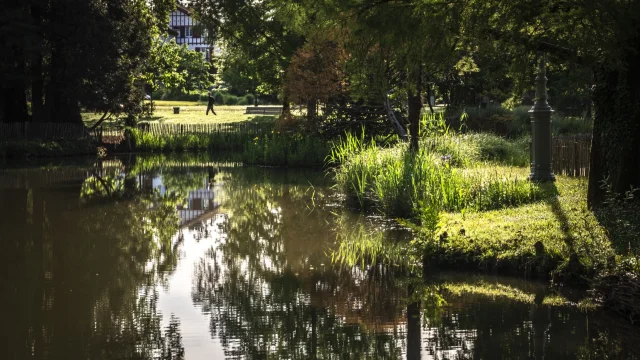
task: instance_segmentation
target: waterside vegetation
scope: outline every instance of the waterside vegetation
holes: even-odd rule
[[[640,308],[634,301],[640,294],[640,244],[637,237],[640,210],[631,199],[633,192],[621,195],[611,194],[609,203],[594,212],[587,207],[587,180],[560,176],[555,183],[535,183],[527,179],[529,169],[520,166],[526,152],[526,140],[512,141],[490,135],[461,135],[448,132],[440,135],[431,134],[422,139],[418,151],[412,151],[403,143],[383,148],[361,136],[348,135],[334,145],[329,161],[337,167],[331,170],[338,190],[343,194],[348,205],[369,213],[379,213],[412,229],[415,239],[408,245],[384,244],[381,238],[357,236],[368,240],[339,240],[339,251],[333,257],[342,262],[375,264],[405,257],[412,259],[402,266],[421,265],[426,268],[479,270],[552,279],[556,282],[584,285],[594,289],[594,298],[634,321],[640,320]]]

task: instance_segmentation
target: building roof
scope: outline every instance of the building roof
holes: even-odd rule
[[[191,15],[192,10],[184,6],[179,3],[177,3],[177,5],[176,9],[186,14]]]

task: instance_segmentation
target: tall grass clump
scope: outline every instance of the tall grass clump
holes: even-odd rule
[[[250,133],[238,132],[218,133],[220,132],[208,133],[180,133],[159,135],[137,129],[130,129],[128,132],[133,147],[136,151],[153,153],[164,152],[204,151],[223,150],[241,150],[246,142],[256,135]]]
[[[283,166],[308,167],[322,167],[324,164],[324,160],[330,152],[330,146],[326,140],[312,136],[304,136],[300,134],[293,135],[289,134],[272,133],[264,136],[257,136],[253,139],[246,142],[243,151],[243,163],[250,165]]]
[[[525,179],[504,175],[502,171],[470,171],[452,166],[450,156],[440,154],[427,147],[422,146],[417,152],[410,151],[406,144],[400,144],[393,147],[384,149],[352,135],[348,135],[342,140],[335,143],[329,161],[341,165],[334,170],[334,177],[337,188],[343,192],[352,203],[363,209],[376,208],[386,215],[407,218],[416,218],[426,211],[454,211],[475,210],[479,211],[523,204],[539,199],[543,194],[539,187]]]

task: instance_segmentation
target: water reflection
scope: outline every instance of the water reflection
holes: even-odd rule
[[[341,212],[321,173],[239,167],[235,164],[204,158],[157,157],[116,159],[55,167],[17,167],[0,169],[0,260],[7,268],[0,279],[4,296],[0,302],[4,315],[0,340],[7,359],[192,358],[260,358],[500,359],[637,359],[639,332],[599,313],[581,311],[577,306],[581,294],[551,289],[545,284],[496,277],[433,273],[424,279],[413,276],[405,261],[407,233],[377,219]]]

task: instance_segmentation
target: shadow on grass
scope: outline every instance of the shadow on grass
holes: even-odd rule
[[[595,229],[591,229],[592,224],[587,220],[576,218],[577,214],[568,214],[567,211],[578,211],[579,204],[574,204],[568,203],[563,205],[571,207],[568,209],[564,208],[560,200],[561,193],[554,182],[543,185],[549,189],[551,195],[545,200],[551,208],[552,212],[560,225],[560,229],[563,235],[563,241],[567,247],[568,253],[564,264],[559,267],[559,274],[567,281],[581,283],[586,279],[594,275],[594,269],[585,265],[585,262],[581,261],[581,256],[591,257],[586,263],[595,264],[605,259],[594,259],[593,254],[589,247],[594,246],[593,237],[595,234]],[[584,239],[576,237],[585,237]],[[580,241],[585,242],[579,244]]]
[[[139,120],[146,122],[150,122],[159,121],[165,119],[161,116],[150,116],[146,117],[143,117]]]

